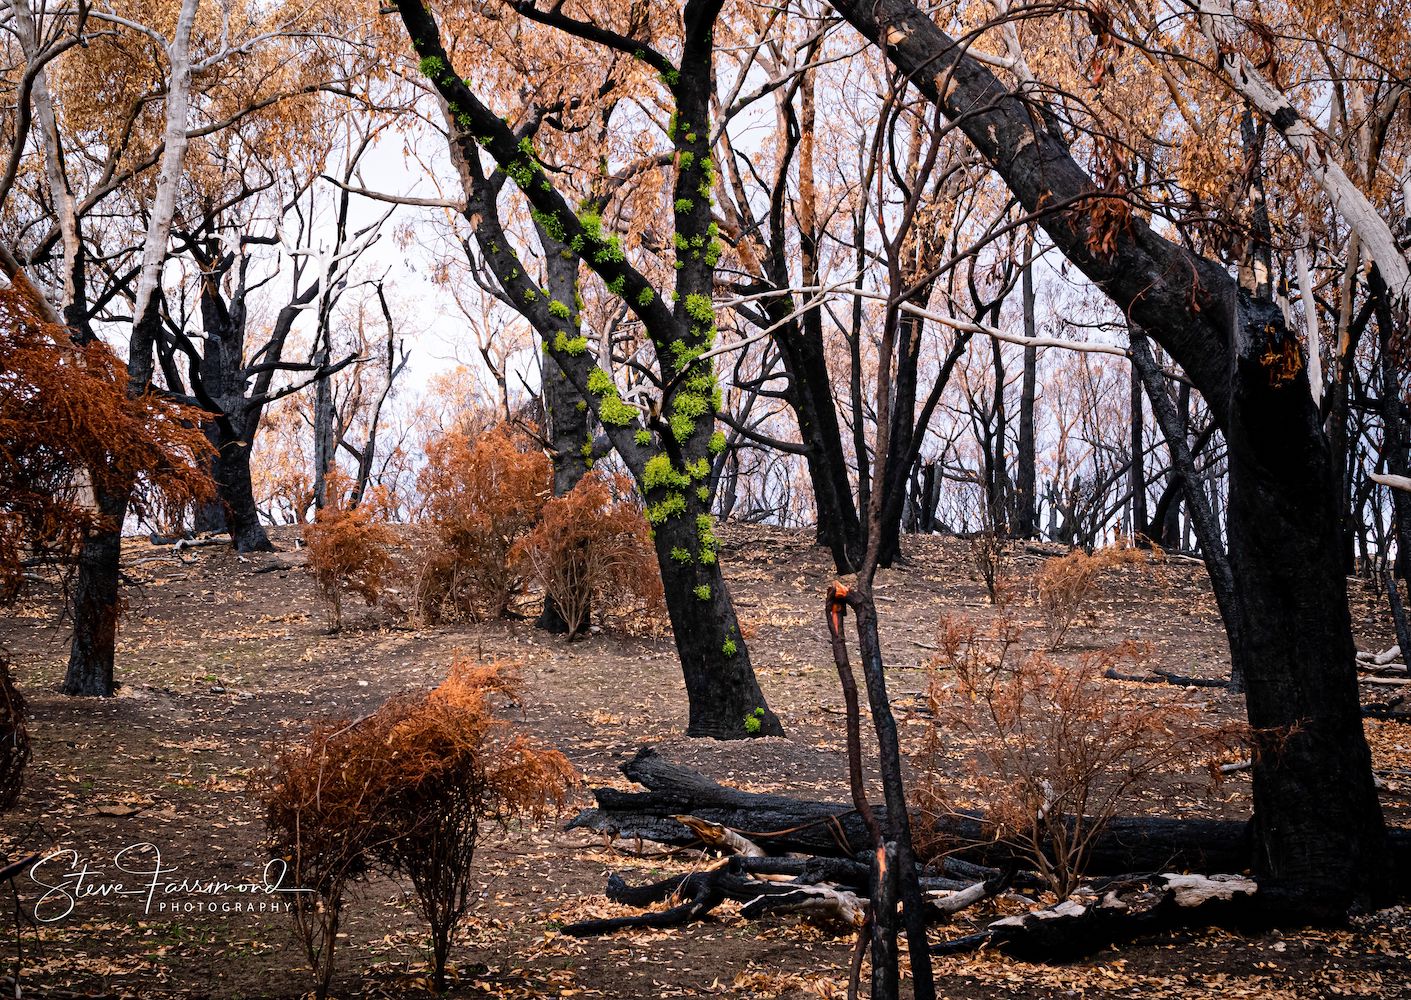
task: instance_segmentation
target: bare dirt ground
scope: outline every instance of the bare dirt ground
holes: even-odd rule
[[[265,862],[260,808],[243,793],[271,738],[298,730],[313,716],[359,717],[393,693],[438,682],[456,653],[511,656],[524,663],[524,725],[565,752],[591,785],[627,785],[616,767],[645,743],[728,784],[838,801],[847,800],[841,700],[822,624],[830,564],[804,534],[736,525],[725,530],[723,558],[762,684],[789,737],[728,742],[685,740],[685,699],[669,639],[629,623],[573,644],[538,632],[525,621],[414,630],[382,613],[356,611],[341,635],[328,635],[307,574],[289,554],[241,558],[221,547],[200,548],[189,565],[139,539],[127,543],[128,611],[120,641],[121,696],[107,701],[65,699],[57,694],[68,643],[52,596],[39,595],[0,626],[32,708],[35,757],[19,808],[5,817],[0,850],[11,857],[57,845],[113,877],[116,851],[150,841],[177,878],[257,880]],[[479,851],[480,905],[456,951],[457,995],[512,997],[842,997],[852,934],[791,919],[743,920],[726,904],[711,921],[667,932],[637,932],[578,942],[556,932],[565,922],[621,912],[601,896],[609,871],[642,880],[685,869],[690,859],[549,828],[492,836]],[[1221,931],[1150,938],[1069,966],[1037,966],[987,954],[944,959],[937,967],[939,993],[948,997],[1254,997],[1411,996],[1411,919],[1392,909],[1368,916],[1354,929],[1243,936]],[[24,933],[25,994],[139,997],[298,998],[310,982],[284,917],[266,913],[175,913],[127,897],[77,900],[70,915]],[[1131,638],[1152,642],[1156,664],[1184,674],[1219,677],[1227,667],[1223,638],[1201,567],[1171,562],[1120,568],[1069,638],[1069,656]],[[963,541],[930,537],[909,540],[907,565],[883,574],[878,591],[891,689],[909,746],[919,749],[929,722],[917,712],[941,614],[993,617]],[[340,949],[336,996],[401,997],[424,991],[426,950],[422,928],[395,883],[377,880],[356,888]],[[1368,723],[1389,822],[1411,824],[1411,727]],[[1133,807],[1236,818],[1249,814],[1248,778],[1237,775],[1204,794]],[[1381,600],[1355,584],[1352,596],[1360,649],[1391,645]],[[1042,554],[1020,551],[1011,562],[1020,589],[1013,613],[1035,629],[1038,618],[1027,590]],[[1214,689],[1200,693],[1216,715],[1235,717],[1237,697]],[[44,889],[22,876],[19,907],[31,911]],[[983,907],[956,925],[956,935],[994,916]],[[1367,688],[1363,700],[1380,700],[1387,690]]]

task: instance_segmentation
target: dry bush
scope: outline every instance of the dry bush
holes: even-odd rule
[[[577,776],[559,752],[534,746],[494,712],[496,699],[517,702],[518,690],[513,664],[457,660],[442,685],[426,693],[394,697],[364,719],[319,724],[305,740],[287,742],[276,749],[274,764],[256,777],[254,789],[265,805],[270,845],[276,855],[288,859],[294,884],[315,892],[292,894],[295,929],[313,969],[317,996],[327,996],[344,896],[348,884],[376,867],[409,880],[418,905],[431,928],[434,985],[443,989],[450,944],[471,903],[470,876],[476,843],[485,824],[506,826],[518,819],[542,819],[561,808]]]
[[[533,528],[551,491],[551,466],[547,457],[500,426],[472,439],[457,433],[447,433],[427,445],[427,463],[418,480],[424,500],[422,513],[436,536],[416,584],[416,608],[427,621],[452,620],[467,616],[478,619],[502,617],[524,584],[514,553],[519,540]]]
[[[0,812],[7,811],[14,806],[22,789],[23,775],[31,755],[30,743],[26,724],[28,713],[25,700],[14,684],[9,668],[9,660],[4,650],[0,650]]]
[[[455,930],[465,917],[471,902],[471,868],[482,825],[494,823],[504,828],[517,819],[542,820],[560,810],[577,778],[569,762],[557,751],[537,748],[494,714],[489,695],[498,694],[517,701],[518,689],[513,670],[500,663],[483,665],[458,660],[444,683],[425,697],[388,709],[397,717],[384,744],[398,764],[386,806],[383,836],[375,854],[389,869],[409,879],[416,901],[431,930],[433,986],[444,990],[446,965]]]
[[[1078,548],[1062,557],[1047,560],[1038,574],[1037,585],[1037,601],[1044,618],[1047,649],[1059,648],[1087,601],[1097,593],[1101,575],[1108,568],[1147,561],[1148,554],[1129,545],[1120,543],[1114,546],[1099,548],[1090,554]]]
[[[306,543],[308,564],[328,613],[330,632],[341,630],[343,594],[350,592],[362,598],[368,606],[375,606],[381,599],[395,564],[390,550],[397,540],[396,534],[386,522],[385,498],[380,489],[369,490],[354,506],[350,479],[332,469],[326,481],[327,502],[317,513],[314,521],[303,528],[303,536]]]
[[[328,995],[345,895],[349,883],[368,873],[384,786],[385,755],[371,752],[377,723],[375,716],[357,723],[340,720],[317,724],[303,741],[287,741],[275,747],[272,765],[254,775],[253,790],[265,805],[265,820],[272,854],[287,863],[285,885],[295,932],[314,975],[314,993],[320,999]]]
[[[994,606],[1002,609],[1007,605],[1013,593],[1013,584],[1007,571],[1007,541],[1003,534],[987,528],[973,536],[969,542],[972,562],[984,581],[990,602]]]
[[[519,544],[515,552],[557,608],[572,637],[586,629],[592,608],[624,607],[633,602],[655,608],[663,603],[662,583],[648,525],[625,477],[612,478],[590,472],[565,496],[547,501],[539,523]]]
[[[1077,886],[1092,847],[1121,805],[1138,796],[1169,791],[1202,768],[1214,779],[1220,772],[1211,764],[1241,736],[1237,728],[1207,722],[1204,705],[1183,693],[1158,696],[1103,680],[1107,668],[1144,657],[1142,648],[1127,644],[1066,663],[1019,648],[1017,627],[1010,621],[983,635],[972,625],[950,620],[941,629],[941,651],[932,665],[928,699],[935,722],[922,758],[918,803],[929,835],[928,853],[947,850],[945,818],[959,810],[954,781],[941,767],[945,751],[958,745],[972,748],[965,777],[991,836],[1026,857],[1062,899]]]

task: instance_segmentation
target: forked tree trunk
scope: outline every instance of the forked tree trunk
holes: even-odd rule
[[[127,367],[129,396],[138,396],[151,390],[153,378],[153,354],[160,323],[158,301],[162,265],[166,257],[186,147],[192,73],[190,44],[199,0],[182,0],[176,20],[173,38],[166,50],[171,69],[167,84],[162,160],[153,196],[133,304]],[[117,624],[120,613],[120,556],[122,531],[134,483],[110,486],[113,492],[97,496],[99,512],[107,519],[109,530],[94,534],[81,546],[72,601],[74,636],[63,690],[69,694],[111,696],[114,692],[114,660]]]

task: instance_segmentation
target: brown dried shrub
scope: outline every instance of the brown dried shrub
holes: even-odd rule
[[[1102,677],[1109,667],[1143,659],[1144,649],[1129,643],[1068,662],[1020,649],[1018,626],[1005,619],[986,633],[963,621],[942,622],[939,652],[932,665],[927,699],[934,722],[921,758],[918,800],[926,853],[937,854],[954,847],[946,820],[966,804],[956,794],[956,777],[944,772],[945,753],[959,746],[968,748],[964,780],[992,838],[1026,858],[1062,899],[1078,886],[1093,845],[1120,807],[1137,797],[1173,793],[1204,773],[1217,780],[1220,770],[1212,764],[1243,736],[1240,728],[1210,723],[1204,705],[1189,694],[1140,692]]]
[[[994,530],[986,529],[975,534],[970,541],[971,562],[982,577],[991,605],[1002,609],[1007,606],[1013,594],[1014,586],[1008,571],[1008,555],[1007,540],[1003,534]]]
[[[537,522],[551,490],[551,467],[547,457],[501,425],[473,439],[458,433],[447,433],[427,446],[427,463],[418,479],[423,498],[423,515],[436,537],[424,563],[414,592],[417,611],[428,621],[501,618],[525,584],[516,557],[516,544]]]
[[[295,886],[313,891],[291,895],[295,929],[315,975],[315,993],[327,996],[345,891],[350,883],[377,867],[406,879],[431,930],[434,987],[444,989],[450,945],[471,904],[470,872],[480,833],[487,824],[507,827],[517,820],[540,820],[559,811],[578,778],[560,753],[536,746],[495,713],[496,699],[517,704],[519,693],[514,664],[498,661],[484,664],[457,659],[444,682],[430,692],[394,697],[363,720],[319,723],[305,740],[290,740],[277,747],[273,764],[255,778],[254,790],[265,805],[270,846],[276,856],[287,859]]]
[[[590,472],[565,496],[547,501],[539,524],[519,542],[515,553],[558,610],[572,637],[581,633],[587,626],[591,610],[597,606],[601,611],[645,604],[649,610],[659,608],[664,600],[660,573],[647,523],[633,493],[630,480]]]
[[[327,611],[330,631],[335,632],[342,628],[343,594],[350,592],[362,598],[369,607],[377,605],[382,597],[395,564],[390,550],[397,540],[396,532],[387,524],[385,495],[380,488],[371,489],[355,503],[350,479],[332,469],[326,481],[326,503],[317,513],[313,522],[304,526],[303,536],[307,546],[308,565]]]
[[[386,831],[375,853],[384,864],[410,881],[417,903],[430,928],[433,959],[433,983],[438,992],[445,987],[447,959],[455,930],[465,918],[471,902],[471,867],[481,828],[489,823],[505,828],[520,819],[541,820],[560,811],[578,777],[566,759],[555,750],[539,748],[494,714],[488,695],[496,693],[516,702],[520,692],[512,669],[501,663],[480,664],[458,660],[445,683],[405,708],[385,741],[401,771],[387,800]]]
[[[1126,544],[1120,544],[1096,549],[1090,554],[1081,549],[1076,549],[1064,556],[1047,560],[1038,574],[1037,585],[1037,602],[1044,619],[1047,649],[1055,649],[1059,647],[1087,602],[1098,593],[1102,572],[1113,567],[1144,562],[1150,557],[1160,555],[1158,550],[1149,553]]]

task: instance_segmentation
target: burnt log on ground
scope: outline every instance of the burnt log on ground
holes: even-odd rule
[[[1272,914],[1259,895],[1257,882],[1246,877],[1166,874],[1103,887],[1063,901],[1054,906],[991,922],[983,931],[933,945],[932,954],[958,954],[988,946],[1025,961],[1054,962],[1072,961],[1140,936],[1186,928],[1218,926],[1247,931],[1273,925]]]
[[[1106,678],[1121,681],[1154,684],[1166,684],[1171,686],[1225,689],[1231,687],[1231,681],[1224,679],[1202,678],[1180,674],[1166,669],[1155,668],[1147,674],[1133,674],[1120,672],[1113,668],[1109,668],[1103,673]]]
[[[668,903],[665,909],[565,926],[565,934],[591,936],[627,929],[675,927],[706,918],[725,899],[740,901],[742,917],[792,913],[866,927],[873,883],[864,823],[853,809],[842,804],[806,801],[724,787],[643,747],[621,770],[647,791],[595,790],[599,807],[581,812],[567,826],[666,844],[738,852],[703,869],[634,887],[615,874],[609,877],[606,894],[613,902],[642,907]],[[1056,905],[993,921],[980,931],[929,946],[932,954],[955,954],[986,947],[1030,961],[1070,961],[1142,936],[1194,927],[1223,926],[1246,931],[1303,922],[1248,875],[1179,874],[1179,869],[1242,872],[1250,866],[1247,823],[1128,817],[1112,820],[1089,858],[1086,884]],[[984,841],[980,817],[962,814],[949,820],[955,840],[970,844],[930,866],[918,862],[926,924],[941,923],[1012,886],[1034,885],[1035,875],[1018,870],[1023,860],[1006,846]],[[1411,831],[1392,830],[1391,855],[1404,863],[1387,871],[1397,896],[1406,897]]]
[[[563,933],[580,937],[595,936],[625,929],[674,927],[703,918],[727,898],[747,904],[740,911],[747,918],[778,911],[823,911],[856,927],[862,923],[865,903],[852,891],[812,881],[813,875],[805,872],[790,882],[771,882],[752,877],[748,862],[760,859],[735,857],[704,871],[697,871],[641,886],[631,886],[615,874],[610,874],[605,895],[610,901],[643,907],[673,899],[681,901],[666,909],[635,915],[578,922],[564,926]]]
[[[796,853],[822,858],[871,859],[870,840],[861,818],[850,805],[749,792],[723,786],[694,771],[666,759],[648,745],[620,768],[629,779],[646,787],[642,793],[596,788],[597,807],[581,811],[568,825],[569,829],[587,829],[629,840],[638,838],[672,846],[699,845],[694,832],[671,817],[683,814],[722,825],[746,837],[772,855]],[[1090,876],[1180,871],[1243,872],[1251,866],[1250,821],[1118,816],[1112,819],[1096,842],[1084,868]],[[963,813],[949,818],[940,832],[956,846],[943,861],[936,861],[925,874],[970,883],[992,879],[996,869],[1028,868],[1032,864],[1008,846],[989,841],[979,813]],[[1397,898],[1411,897],[1411,829],[1392,828],[1388,832],[1389,867],[1385,884]],[[873,804],[874,815],[885,821],[885,807]]]
[[[598,807],[582,811],[568,825],[568,829],[588,829],[627,839],[641,839],[679,847],[699,843],[695,835],[672,816],[686,814],[734,829],[773,855],[794,852],[822,857],[849,858],[869,849],[870,841],[862,819],[851,806],[749,792],[722,786],[696,772],[666,760],[651,747],[645,747],[620,768],[627,777],[649,789],[643,793],[604,788],[594,790]],[[1086,868],[1092,875],[1177,870],[1242,871],[1249,866],[1250,848],[1247,823],[1230,821],[1126,817],[1113,818],[1095,846]],[[944,862],[946,869],[933,874],[970,882],[989,878],[995,868],[1008,868],[1021,861],[1008,846],[989,841],[979,814],[960,814],[948,819],[940,833],[957,845],[955,853]],[[873,805],[880,823],[885,821],[885,808]],[[967,863],[988,867],[988,871],[962,868]]]

